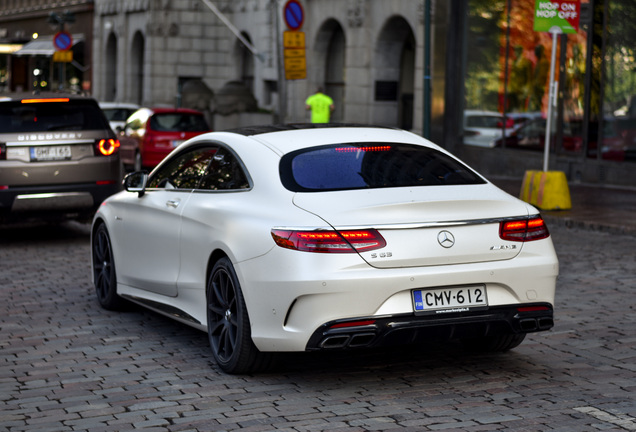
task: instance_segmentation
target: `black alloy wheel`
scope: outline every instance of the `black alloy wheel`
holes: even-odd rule
[[[123,300],[117,293],[117,284],[115,266],[112,248],[108,232],[104,224],[100,224],[93,236],[92,247],[93,278],[97,297],[100,304],[104,309],[115,310],[121,308]]]
[[[207,292],[207,315],[208,335],[213,354],[218,365],[226,373],[236,374],[253,372],[267,367],[269,356],[260,352],[252,342],[250,331],[250,326],[245,303],[236,274],[231,263],[228,258],[222,258],[215,264],[208,280]]]

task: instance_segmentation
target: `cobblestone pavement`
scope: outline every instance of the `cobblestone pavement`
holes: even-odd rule
[[[285,356],[274,371],[251,376],[229,376],[221,373],[212,361],[205,334],[135,306],[122,313],[108,312],[99,308],[90,285],[88,226],[70,224],[0,230],[0,431],[233,431],[427,431],[450,430],[475,431],[507,430],[524,431],[636,431],[636,252],[634,237],[556,225],[551,229],[561,264],[554,330],[529,336],[520,347],[504,355],[467,355],[454,344],[347,354],[302,354]]]

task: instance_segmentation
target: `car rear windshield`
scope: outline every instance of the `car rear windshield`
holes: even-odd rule
[[[46,102],[24,103],[17,101],[6,102],[0,103],[0,133],[20,133],[29,132],[62,131],[93,130],[110,129],[98,105],[90,100],[72,100],[65,102]]]
[[[367,143],[330,145],[305,149],[290,153],[283,157],[280,164],[281,180],[286,188],[295,192],[307,192],[378,188],[407,187],[422,186],[483,184],[484,180],[466,166],[440,151],[423,146],[395,143]]]
[[[151,117],[150,124],[150,129],[157,131],[178,132],[182,131],[187,132],[204,132],[210,130],[203,116],[201,115],[185,113],[163,113],[159,114],[156,114]]]

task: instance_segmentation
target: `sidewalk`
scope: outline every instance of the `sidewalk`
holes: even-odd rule
[[[572,206],[572,210],[540,211],[548,223],[548,227],[555,224],[592,230],[632,235],[636,237],[636,187],[632,189],[605,187],[592,185],[569,184]],[[522,179],[500,178],[488,178],[497,186],[514,196],[519,197],[521,189]]]

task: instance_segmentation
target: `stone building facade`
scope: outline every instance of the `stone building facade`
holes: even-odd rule
[[[182,101],[184,85],[190,80],[200,80],[216,95],[226,91],[228,83],[242,83],[253,95],[260,109],[282,114],[285,122],[300,122],[308,120],[304,100],[320,86],[334,99],[336,108],[333,114],[333,121],[372,123],[421,130],[422,120],[424,5],[423,0],[302,0],[304,18],[300,30],[305,34],[307,79],[279,80],[281,69],[278,55],[283,31],[287,30],[284,14],[285,2],[281,0],[234,0],[213,2],[218,10],[253,47],[255,56],[228,26],[201,0],[96,0],[94,35],[95,68],[93,95],[102,100],[134,102],[145,105],[178,105]],[[281,105],[280,95],[287,101]]]

